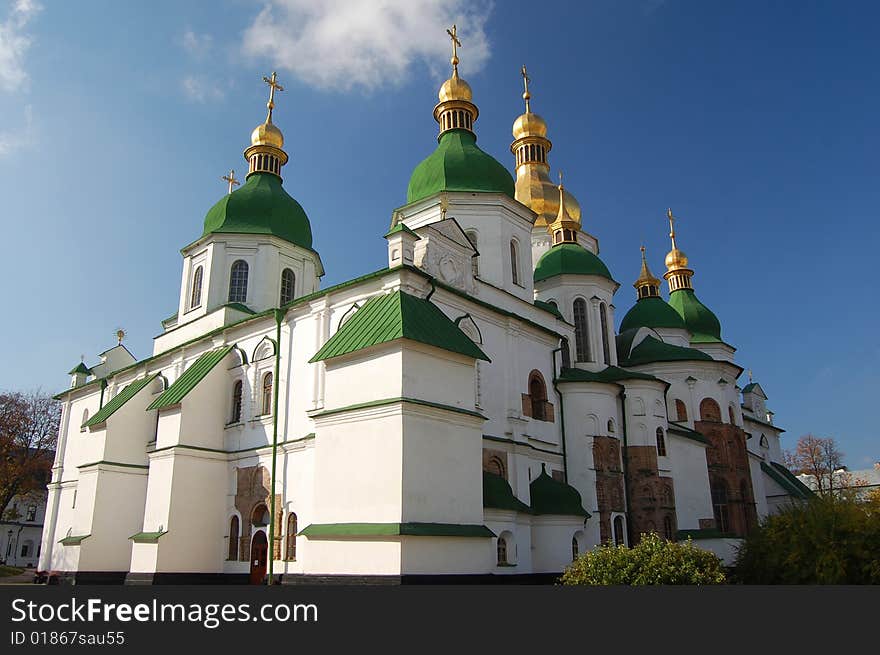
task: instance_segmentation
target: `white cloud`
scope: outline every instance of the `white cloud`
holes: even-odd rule
[[[222,99],[225,95],[224,90],[217,84],[201,76],[190,75],[183,78],[181,85],[184,95],[191,101],[199,103],[203,103]]]
[[[198,34],[188,29],[181,38],[181,44],[186,51],[191,55],[197,58],[203,58],[209,53],[213,45],[213,37],[208,34]]]
[[[404,82],[414,63],[423,62],[436,74],[447,71],[452,48],[445,29],[455,23],[462,43],[459,54],[461,74],[480,70],[489,56],[489,46],[484,27],[490,8],[490,3],[464,0],[327,0],[321,3],[310,0],[269,0],[245,32],[243,48],[248,55],[266,57],[274,67],[288,71],[306,83],[320,88],[346,91],[356,87],[370,91],[388,85]]]
[[[16,0],[9,10],[4,20],[0,24],[0,87],[3,91],[12,92],[17,90],[27,81],[27,74],[24,67],[25,56],[32,42],[30,35],[25,32],[25,28],[32,18],[41,10],[41,6],[34,0]]]
[[[6,156],[14,152],[31,145],[34,139],[33,120],[32,105],[27,105],[24,109],[24,125],[20,128],[12,130],[6,129],[0,132],[0,157]]]

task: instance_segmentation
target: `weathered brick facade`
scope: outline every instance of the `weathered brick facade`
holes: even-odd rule
[[[617,438],[606,436],[595,436],[593,440],[593,451],[594,469],[596,473],[596,485],[597,505],[599,513],[600,539],[602,543],[612,541],[611,518],[611,512],[625,512],[624,487],[623,473],[621,464],[620,443]]]
[[[250,548],[254,525],[260,523],[259,511],[264,505],[267,513],[271,503],[270,493],[271,483],[271,477],[267,469],[262,466],[237,468],[237,492],[235,498],[235,506],[242,518],[239,554],[239,561],[250,561]],[[275,494],[275,535],[273,552],[275,559],[281,559],[282,525],[283,510],[280,494]],[[268,536],[268,526],[266,530]]]
[[[656,446],[630,446],[626,448],[627,462],[627,491],[630,501],[630,532],[633,542],[638,543],[641,533],[656,532],[662,536],[673,537],[676,530],[674,487],[672,478],[659,475]]]

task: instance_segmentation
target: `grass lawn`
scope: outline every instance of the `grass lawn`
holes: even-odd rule
[[[18,575],[24,571],[24,569],[2,565],[0,565],[0,578]]]

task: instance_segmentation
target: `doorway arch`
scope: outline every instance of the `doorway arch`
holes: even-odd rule
[[[258,585],[263,583],[267,570],[267,565],[268,543],[265,532],[261,530],[257,530],[254,534],[251,544],[250,565],[250,584]]]

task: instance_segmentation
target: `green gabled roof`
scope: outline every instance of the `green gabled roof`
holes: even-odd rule
[[[85,425],[91,427],[103,423],[114,413],[159,375],[160,374],[156,373],[148,377],[133,381],[118,393],[91,418]]]
[[[400,232],[404,232],[409,234],[413,236],[417,239],[422,239],[418,234],[401,222],[398,222],[395,226],[390,229],[384,236],[386,238],[392,235]]]
[[[476,137],[474,133],[461,129],[452,129],[440,135],[438,145],[434,152],[415,167],[410,179],[407,192],[407,203],[415,202],[443,191],[479,192],[502,193],[511,198],[515,198],[515,184],[512,176],[505,166],[475,145]]]
[[[490,529],[483,525],[470,524],[423,523],[415,522],[404,522],[402,523],[355,523],[311,524],[297,534],[305,536],[331,538],[340,536],[345,537],[376,536],[418,536],[441,537],[469,537],[488,538],[496,536]]]
[[[230,302],[223,305],[224,308],[230,308],[247,314],[254,315],[258,312],[251,309],[242,303],[238,302]]]
[[[558,382],[591,382],[614,383],[627,380],[647,380],[661,382],[668,385],[665,381],[652,375],[638,372],[630,371],[614,366],[609,366],[602,370],[595,372],[577,368],[562,368],[557,379]]]
[[[502,477],[484,470],[483,475],[483,507],[486,508],[517,511],[527,513],[531,513],[530,507],[515,496],[509,483]]]
[[[683,319],[676,310],[660,297],[654,296],[639,299],[623,318],[620,325],[620,332],[641,327],[654,328],[668,328],[687,329]]]
[[[807,499],[814,495],[812,491],[802,483],[785,468],[774,463],[770,465],[762,461],[760,464],[761,470],[765,473],[792,496],[796,498]]]
[[[691,342],[706,343],[721,342],[721,327],[720,322],[713,312],[700,302],[692,289],[679,289],[670,293],[669,305],[681,316],[687,328],[692,334]]]
[[[533,513],[538,514],[570,515],[588,517],[592,516],[583,508],[581,495],[576,489],[565,483],[556,480],[547,474],[545,467],[542,463],[542,472],[530,485],[531,507]]]
[[[692,430],[681,424],[669,420],[668,425],[668,432],[671,434],[676,434],[701,443],[707,445],[711,445],[711,441],[699,432]]]
[[[561,320],[565,321],[564,317],[555,303],[547,302],[539,300],[535,300],[534,303],[535,306],[549,312]]]
[[[620,362],[624,366],[633,366],[647,363],[677,361],[714,361],[712,357],[696,349],[677,346],[663,342],[652,336],[647,336],[627,355],[625,360]]]
[[[562,274],[573,275],[590,275],[602,277],[614,281],[607,267],[598,256],[575,243],[562,243],[554,246],[543,255],[536,264],[533,276],[534,283]]]
[[[263,234],[273,235],[292,243],[308,249],[312,248],[312,236],[309,220],[301,205],[284,190],[281,180],[278,176],[268,173],[251,173],[240,188],[226,195],[209,210],[205,218],[203,236],[214,233]]]
[[[234,346],[230,345],[206,352],[193,362],[179,378],[148,406],[146,410],[161,409],[166,408],[180,403],[185,396],[231,351]]]
[[[433,303],[399,291],[373,297],[348,320],[309,361],[314,362],[336,357],[376,345],[404,338],[416,341],[485,361],[491,360]]]
[[[775,462],[771,462],[771,465],[785,477],[789,480],[789,482],[801,491],[807,497],[811,497],[815,495],[813,491],[792,473],[787,467]]]
[[[92,370],[85,366],[83,362],[81,362],[67,374],[72,375],[79,373],[90,375]]]

